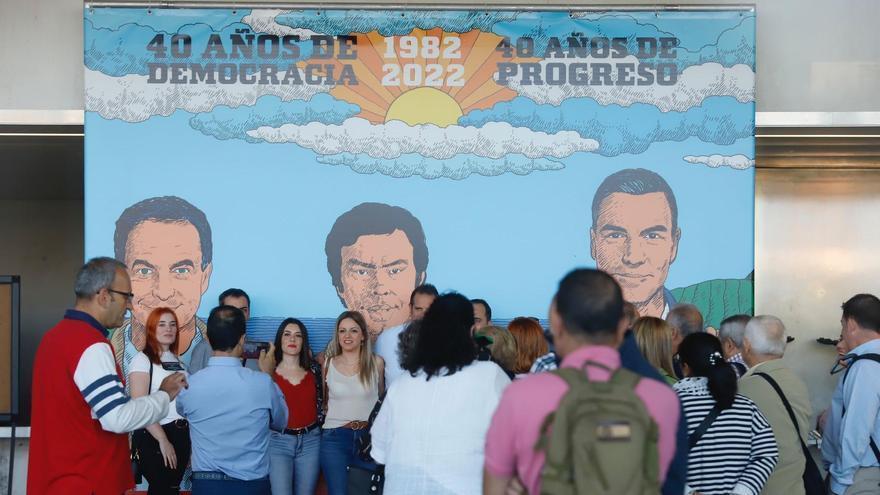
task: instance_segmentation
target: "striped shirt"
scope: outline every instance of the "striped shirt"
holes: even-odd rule
[[[558,358],[554,351],[550,351],[550,352],[537,358],[531,367],[529,372],[533,374],[548,371],[556,370],[558,367]]]
[[[688,487],[704,495],[724,494],[759,495],[778,460],[778,449],[771,427],[753,401],[738,393],[732,407],[721,412],[698,442],[690,451],[688,459]],[[703,377],[684,378],[673,386],[679,396],[687,420],[688,434],[693,433],[715,405],[715,401],[709,393],[707,379]]]

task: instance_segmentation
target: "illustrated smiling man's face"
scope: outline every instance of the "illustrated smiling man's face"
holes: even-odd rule
[[[599,269],[612,275],[622,288],[625,300],[638,304],[647,301],[662,292],[670,266],[676,258],[680,233],[677,228],[673,232],[672,211],[664,193],[658,192],[636,195],[617,192],[609,195],[601,202],[598,218],[590,231],[591,253]]]
[[[405,323],[409,316],[409,297],[414,288],[424,282],[425,274],[418,274],[414,265],[412,244],[404,232],[400,230],[395,230],[389,234],[359,236],[354,244],[341,248],[341,275],[342,289],[337,291],[348,309],[361,312],[365,317],[370,335],[378,335],[384,329]]]
[[[212,267],[209,263],[203,270],[200,239],[196,229],[190,222],[162,222],[146,220],[137,225],[130,233],[126,244],[125,263],[128,268],[134,297],[132,301],[134,319],[144,325],[151,311],[157,307],[169,307],[175,312],[181,327],[194,319],[202,296],[207,289]]]

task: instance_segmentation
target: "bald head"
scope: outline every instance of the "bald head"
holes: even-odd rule
[[[766,360],[782,357],[784,353],[786,342],[785,326],[779,318],[771,315],[762,315],[751,318],[746,326],[743,340],[744,352],[744,357],[750,366]]]

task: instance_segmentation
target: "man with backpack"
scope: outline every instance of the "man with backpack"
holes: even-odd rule
[[[611,276],[597,270],[579,269],[571,272],[562,280],[550,308],[550,325],[557,351],[562,358],[560,370],[528,376],[511,384],[504,392],[487,434],[484,471],[484,494],[502,495],[513,478],[520,480],[530,493],[658,494],[675,451],[676,433],[680,412],[677,396],[670,388],[657,381],[643,378],[621,367],[618,347],[626,330],[621,289]]]
[[[875,494],[880,493],[880,403],[880,299],[870,294],[857,294],[842,305],[841,338],[851,351],[847,354],[848,366],[837,386],[833,395],[822,444],[822,455],[829,473],[831,493],[836,495]]]

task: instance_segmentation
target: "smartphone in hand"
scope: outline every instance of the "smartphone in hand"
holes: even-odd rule
[[[244,349],[243,353],[241,357],[244,359],[255,359],[259,358],[260,352],[264,350],[268,351],[269,347],[269,342],[245,341],[244,345]]]

